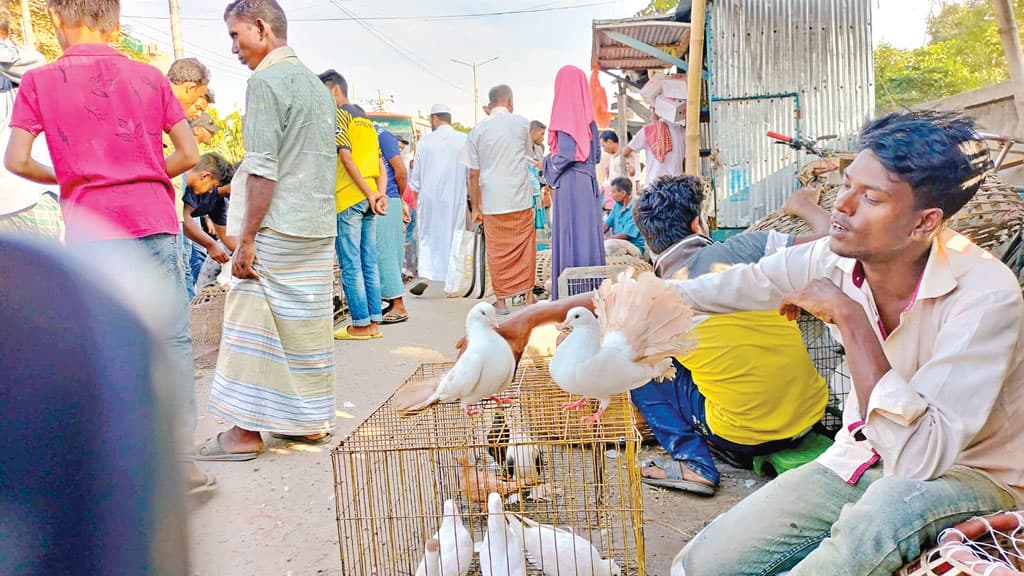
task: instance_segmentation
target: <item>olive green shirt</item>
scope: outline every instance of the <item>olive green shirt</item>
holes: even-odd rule
[[[248,81],[246,93],[246,113],[243,122],[243,137],[246,153],[232,184],[232,195],[228,221],[228,234],[240,235],[246,204],[246,181],[249,175],[259,176],[276,182],[272,200],[261,227],[292,236],[306,238],[324,238],[337,236],[334,196],[337,157],[334,143],[336,106],[327,89],[315,74],[302,64],[291,47],[284,46],[273,51],[265,57]]]

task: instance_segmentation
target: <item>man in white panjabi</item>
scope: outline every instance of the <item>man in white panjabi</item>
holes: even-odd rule
[[[409,183],[417,195],[418,269],[421,280],[409,291],[415,295],[422,295],[430,281],[445,282],[447,274],[453,239],[456,231],[466,230],[467,189],[467,170],[460,158],[467,136],[453,129],[451,125],[451,114],[448,106],[438,104],[431,108],[430,119],[433,132],[420,138]]]

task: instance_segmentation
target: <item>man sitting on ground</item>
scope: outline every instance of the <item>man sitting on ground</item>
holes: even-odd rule
[[[711,313],[778,309],[790,316],[803,309],[828,323],[844,345],[853,383],[835,444],[814,462],[780,476],[714,521],[675,557],[671,574],[777,574],[789,570],[791,576],[827,574],[878,575],[894,573],[934,542],[940,531],[971,517],[1024,505],[1024,330],[1024,301],[1015,275],[998,260],[943,224],[975,195],[992,162],[971,121],[938,112],[894,113],[867,124],[861,134],[860,151],[847,171],[833,210],[830,237],[743,266],[679,283],[681,294],[696,311]],[[506,332],[518,347],[523,326]]]
[[[606,247],[609,242],[627,243],[636,248],[637,256],[642,256],[645,249],[645,243],[634,219],[631,195],[632,191],[632,183],[627,177],[618,177],[611,181],[612,196],[615,203],[605,221]]]
[[[753,457],[786,448],[821,419],[828,397],[828,388],[810,360],[798,326],[772,311],[699,318],[693,334],[700,346],[676,361],[676,379],[667,382],[651,383],[632,392],[632,400],[669,456],[652,459],[642,470],[645,483],[707,495],[714,494],[720,477],[710,450],[716,450],[734,464],[750,468]],[[751,232],[738,235],[720,244],[711,241],[702,209],[705,201],[702,182],[696,177],[669,177],[660,180],[633,201],[632,217],[650,249],[655,253],[655,273],[663,278],[696,277],[738,263],[754,262],[787,246],[819,239],[828,227],[828,215],[801,191],[795,194],[789,210],[811,222],[816,235],[796,237],[774,232]],[[502,324],[502,334],[519,335],[541,322],[563,320],[569,308],[559,302],[538,306],[534,313],[527,311]],[[576,305],[589,304],[591,295],[568,299]]]

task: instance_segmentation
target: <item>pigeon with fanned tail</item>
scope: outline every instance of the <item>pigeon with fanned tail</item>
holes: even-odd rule
[[[621,576],[621,568],[611,559],[604,559],[592,543],[570,531],[539,523],[529,518],[512,513],[506,513],[507,520],[512,531],[523,541],[526,550],[532,559],[547,576],[571,575],[602,576]]]
[[[492,492],[488,497],[488,508],[487,531],[484,538],[478,546],[480,566],[483,576],[526,576],[526,571],[524,551],[522,541],[519,536],[509,526],[503,508],[501,495]]]
[[[632,271],[625,271],[614,280],[606,279],[594,297],[596,315],[581,307],[571,309],[560,329],[572,329],[570,333],[556,350],[550,364],[550,373],[555,383],[566,392],[583,396],[580,400],[563,405],[563,409],[580,409],[591,397],[600,400],[599,408],[593,415],[583,417],[598,422],[608,406],[613,395],[629,391],[654,380],[671,379],[675,372],[671,358],[685,353],[692,347],[686,336],[693,324],[693,314],[676,289],[647,271],[634,278]]]
[[[434,535],[432,539],[438,543],[439,549],[437,562],[438,568],[437,576],[465,576],[469,573],[474,551],[474,543],[470,534],[463,524],[459,510],[454,500],[449,499],[444,502],[442,521],[438,531]],[[427,554],[416,570],[416,576],[430,576],[432,565],[429,544],[428,540]]]
[[[404,389],[396,393],[393,403],[400,412],[414,412],[425,408],[437,402],[459,401],[467,415],[478,413],[481,409],[469,407],[482,400],[489,398],[501,404],[511,402],[498,396],[511,384],[515,374],[516,364],[515,358],[507,341],[495,331],[498,320],[495,309],[490,303],[480,302],[472,308],[466,317],[466,347],[462,355],[450,371],[446,373],[431,391],[431,383]]]

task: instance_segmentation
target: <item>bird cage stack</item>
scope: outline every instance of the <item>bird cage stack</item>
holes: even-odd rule
[[[606,278],[614,278],[624,271],[631,268],[637,273],[654,270],[652,266],[646,261],[629,256],[606,257],[606,266],[580,267],[566,268],[560,274],[558,280],[558,288],[560,297],[564,298],[597,290]]]
[[[616,567],[559,569],[574,576],[644,575],[643,507],[638,459],[639,437],[626,397],[617,398],[598,424],[580,424],[580,417],[590,412],[562,412],[561,403],[570,400],[547,376],[547,358],[523,358],[506,398],[512,402],[501,405],[489,400],[474,406],[481,410],[470,417],[457,403],[439,403],[412,414],[398,412],[390,398],[332,451],[342,573],[348,576],[416,575],[428,541],[440,528],[445,502],[452,499],[475,544],[482,541],[488,529],[487,499],[490,492],[500,492],[505,510],[568,536],[588,540],[603,558],[613,560]],[[439,379],[452,364],[424,364],[406,381],[406,387]],[[525,551],[526,574],[541,575],[541,558]],[[469,574],[481,574],[478,555],[474,553]]]
[[[816,369],[829,385],[829,399],[821,425],[831,433],[837,432],[842,426],[842,412],[851,388],[851,379],[843,348],[832,336],[826,324],[809,314],[803,312],[797,321],[808,353]]]

